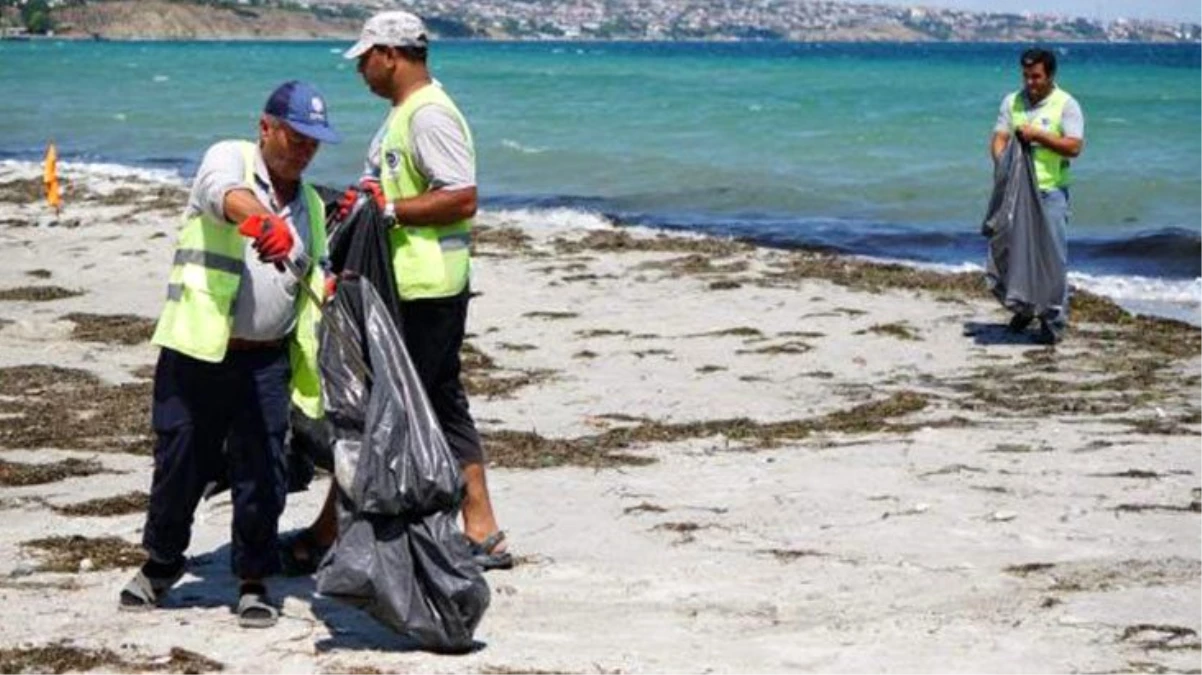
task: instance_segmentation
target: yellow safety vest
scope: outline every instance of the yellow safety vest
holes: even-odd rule
[[[390,247],[399,295],[404,300],[455,296],[466,288],[470,273],[470,239],[472,219],[465,219],[453,224],[442,226],[405,226],[402,222],[390,232]],[[416,167],[412,150],[411,124],[414,114],[425,105],[437,105],[452,113],[464,131],[470,150],[474,154],[470,130],[462,114],[440,86],[430,84],[409,95],[401,105],[393,109],[380,149],[382,191],[389,201],[416,197],[428,192],[429,182]]]
[[[1025,109],[1022,92],[1015,93],[1012,105],[1011,116],[1012,131],[1027,123],[1058,136],[1063,136],[1062,116],[1069,95],[1057,87],[1048,96],[1038,109],[1029,111]],[[1044,191],[1068,186],[1071,182],[1069,159],[1050,149],[1035,145],[1033,156],[1038,188]]]
[[[234,307],[242,275],[247,238],[239,234],[236,226],[204,214],[186,220],[180,231],[168,284],[167,301],[157,323],[152,342],[202,361],[218,363],[224,360],[232,330]],[[308,416],[315,419],[322,417],[321,391],[317,363],[317,326],[320,320],[320,308],[303,292],[299,292],[297,302],[297,325],[289,340],[292,402]],[[317,262],[326,256],[325,205],[317,193],[308,183],[301,183],[301,189],[309,216],[309,255],[313,263],[304,281],[321,298],[324,293],[324,277]],[[246,168],[245,185],[253,190],[256,146],[246,141],[243,149]]]

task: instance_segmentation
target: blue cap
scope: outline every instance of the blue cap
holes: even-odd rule
[[[342,139],[329,123],[327,107],[323,98],[315,88],[304,82],[293,80],[280,85],[270,96],[263,112],[284,121],[296,132],[322,142],[337,143]]]

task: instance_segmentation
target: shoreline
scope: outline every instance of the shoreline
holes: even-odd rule
[[[868,265],[903,266],[941,274],[973,274],[982,279],[985,246],[982,238],[980,259],[949,262],[880,257],[849,250],[833,250],[828,244],[812,245],[803,240],[791,243],[770,241],[771,235],[715,232],[712,227],[692,229],[678,226],[658,226],[653,223],[632,224],[625,221],[621,214],[610,214],[594,205],[544,207],[509,196],[489,198],[485,196],[481,211],[491,217],[509,217],[511,213],[528,214],[533,219],[552,219],[589,226],[604,225],[671,236],[710,237],[787,253],[792,252],[831,256]],[[1068,274],[1074,291],[1107,298],[1134,315],[1178,321],[1194,326],[1202,326],[1202,277],[1147,277],[1138,274],[1074,269]],[[111,163],[65,161],[60,157],[60,170],[66,180],[87,180],[99,174],[108,180],[127,175],[141,180],[150,178],[164,185],[185,186],[188,181],[178,170],[151,165],[141,166]],[[26,186],[25,195],[40,198],[40,162],[26,159],[0,159],[0,182],[13,175],[15,180],[34,181]],[[1109,240],[1093,234],[1084,235],[1109,246],[1143,238],[1151,234],[1192,234],[1185,230],[1162,228],[1114,235]],[[924,230],[914,226],[910,236],[955,235],[938,229]],[[35,221],[41,224],[49,222],[44,214]],[[10,172],[2,170],[6,163],[13,168]],[[502,202],[501,206],[493,206],[490,201]],[[72,217],[69,205],[65,218]]]
[[[483,214],[477,232],[465,364],[469,396],[490,457],[492,498],[520,565],[487,575],[493,601],[477,634],[481,648],[460,658],[404,651],[402,641],[355,609],[314,595],[312,579],[269,580],[283,613],[279,626],[253,634],[237,630],[229,610],[235,583],[229,572],[229,494],[202,503],[195,524],[189,571],[162,609],[139,615],[115,611],[117,593],[135,567],[151,463],[147,415],[155,350],[146,340],[162,301],[183,187],[119,175],[79,185],[79,214],[55,227],[36,227],[40,174],[0,192],[0,238],[12,256],[0,273],[0,511],[0,596],[23,609],[24,620],[0,625],[0,664],[7,670],[163,670],[175,672],[727,672],[1049,672],[1196,669],[1201,619],[1202,479],[1202,331],[1173,322],[1132,317],[1104,299],[1082,295],[1071,336],[1052,350],[1004,332],[1005,315],[969,273],[954,275],[753,246],[725,239]],[[321,505],[325,482],[290,496],[281,529],[304,525]]]

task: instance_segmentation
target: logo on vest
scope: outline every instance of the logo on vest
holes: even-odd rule
[[[385,161],[389,169],[394,171],[397,170],[400,164],[400,154],[396,151],[389,151],[385,153]]]

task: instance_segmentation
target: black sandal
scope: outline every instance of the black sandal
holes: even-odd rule
[[[280,538],[280,551],[281,573],[285,576],[306,576],[314,574],[330,548],[318,542],[315,535],[311,529],[305,528]]]
[[[514,567],[516,561],[508,550],[497,552],[496,548],[506,539],[504,531],[498,530],[480,542],[476,542],[465,536],[468,542],[469,550],[475,561],[483,570],[507,570]]]

